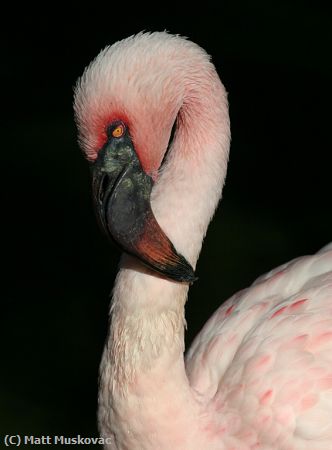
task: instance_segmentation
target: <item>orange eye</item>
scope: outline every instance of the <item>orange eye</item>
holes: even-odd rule
[[[121,137],[124,133],[125,129],[124,130],[124,126],[123,124],[119,124],[112,132],[113,133],[111,133],[114,138],[117,138]]]

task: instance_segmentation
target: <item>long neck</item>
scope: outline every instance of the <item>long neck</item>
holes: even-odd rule
[[[184,90],[183,105],[178,113],[176,134],[170,154],[165,166],[153,189],[152,206],[157,220],[177,249],[181,253],[195,266],[206,230],[218,202],[226,173],[229,143],[229,126],[227,102],[225,91],[211,65],[211,71],[197,83],[188,82]],[[113,368],[113,376],[123,387],[134,379],[136,374],[147,371],[162,358],[169,359],[169,364],[183,358],[184,342],[184,306],[187,296],[188,286],[160,278],[147,269],[136,259],[129,257],[123,257],[114,288],[112,307],[112,322],[109,340],[110,362]]]
[[[169,436],[176,435],[175,429],[190,430],[199,415],[196,402],[185,371],[183,354],[184,350],[184,306],[187,298],[188,286],[161,278],[142,265],[137,259],[124,255],[121,260],[119,272],[114,286],[109,336],[101,366],[101,379],[99,421],[102,434],[112,434],[120,441],[129,443],[132,435],[133,441],[127,448],[134,448],[140,438],[144,441],[149,429],[154,436],[161,436],[161,428]],[[206,75],[206,84],[191,82],[185,87],[183,104],[178,113],[176,135],[166,163],[153,189],[152,206],[157,221],[178,250],[195,267],[205,233],[220,197],[226,171],[229,143],[229,128],[226,93],[213,69]],[[161,443],[153,444],[151,448],[162,448]],[[175,448],[187,448],[184,442]],[[190,440],[190,432],[185,438]]]
[[[149,372],[157,364],[159,359],[167,357],[173,362],[183,353],[184,311],[184,306],[189,286],[168,281],[157,277],[134,258],[124,255],[121,260],[120,269],[114,287],[111,311],[111,325],[109,339],[109,362],[112,368],[114,388],[124,391],[136,380],[138,375]]]

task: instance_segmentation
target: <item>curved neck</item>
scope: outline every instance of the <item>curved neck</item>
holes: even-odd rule
[[[198,416],[198,405],[186,375],[184,364],[184,307],[188,291],[188,285],[174,282],[161,278],[132,257],[123,255],[114,288],[111,311],[112,317],[110,331],[101,366],[101,378],[99,420],[102,433],[114,433],[118,439],[127,442],[129,429],[122,417],[140,416],[140,426],[134,420],[129,432],[138,442],[140,435],[143,440],[148,426],[157,437],[160,429],[157,418],[167,417],[167,435],[172,435],[177,426],[190,430]],[[151,199],[152,209],[159,224],[176,248],[195,267],[205,233],[219,200],[226,173],[229,145],[229,121],[226,94],[212,65],[203,82],[201,73],[197,82],[191,78],[186,82],[183,101],[177,116],[177,130],[172,147],[154,186]],[[171,420],[168,408],[170,398],[179,418]],[[110,403],[112,408],[109,414]]]
[[[230,128],[228,110],[227,95],[212,65],[205,74],[199,73],[199,81],[190,77],[185,82],[183,101],[177,116],[177,128],[172,146],[152,192],[152,207],[157,221],[180,253],[195,267],[206,231],[221,196],[222,189],[226,175],[230,138]]]
[[[193,83],[192,78],[185,82],[183,102],[177,117],[177,129],[170,153],[153,189],[151,201],[153,210],[158,222],[177,249],[195,267],[205,233],[219,200],[226,173],[229,145],[229,123],[226,93],[212,65],[205,75],[200,74],[200,82]],[[124,380],[128,374],[132,377],[135,372],[151,366],[153,360],[162,355],[164,350],[175,348],[177,356],[182,356],[183,350],[184,306],[187,296],[188,286],[161,278],[132,257],[124,256],[121,261],[119,273],[115,283],[112,308],[113,316],[110,339],[113,347],[112,360],[119,380]]]

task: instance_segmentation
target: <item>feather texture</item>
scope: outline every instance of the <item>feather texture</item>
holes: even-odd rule
[[[123,255],[113,292],[110,329],[102,360],[99,400],[99,425],[102,436],[110,438],[109,449],[160,450],[331,450],[332,443],[332,243],[316,254],[296,259],[262,276],[250,287],[234,295],[215,312],[194,341],[184,360],[184,308],[189,286],[158,277],[136,259],[127,255]],[[141,33],[114,44],[101,52],[86,70],[76,86],[75,109],[82,148],[87,158],[93,162],[106,139],[106,128],[112,120],[124,120],[127,124],[143,169],[154,178],[152,206],[156,219],[179,251],[195,267],[206,231],[220,198],[226,174],[230,137],[227,96],[209,56],[200,47],[186,39],[166,33]],[[178,122],[175,135],[165,163],[160,170],[174,120]]]

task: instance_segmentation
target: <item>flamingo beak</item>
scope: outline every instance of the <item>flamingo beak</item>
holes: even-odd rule
[[[123,250],[128,253],[137,257],[147,266],[165,277],[175,281],[192,283],[196,279],[192,267],[182,255],[178,253],[173,245],[159,225],[151,209],[150,198],[153,182],[152,178],[145,173],[136,154],[130,137],[127,133],[119,139],[110,139],[99,152],[97,160],[92,164],[93,190],[93,198],[98,220],[105,234]]]

